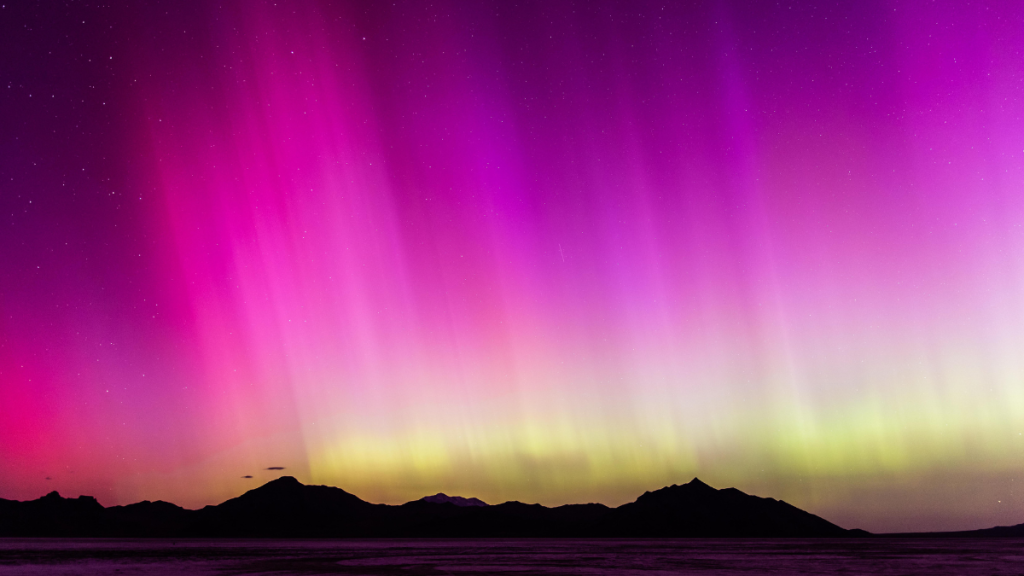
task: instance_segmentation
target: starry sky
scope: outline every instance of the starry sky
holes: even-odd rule
[[[782,499],[842,525],[877,531],[963,529],[1024,522],[1024,6],[1011,1],[432,1],[15,2],[0,7],[0,498],[32,500],[50,491],[93,495],[106,505],[161,499],[192,507],[216,503],[282,474],[339,487],[372,502],[399,503],[441,491],[491,501],[625,503],[646,491],[692,479]]]

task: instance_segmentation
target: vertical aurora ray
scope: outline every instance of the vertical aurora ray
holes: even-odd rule
[[[45,241],[69,235],[85,245],[80,253],[44,257],[60,267],[90,253],[104,274],[68,268],[31,293],[24,275],[3,278],[0,429],[3,489],[32,498],[56,461],[75,462],[83,479],[58,478],[65,490],[94,491],[106,503],[159,497],[194,506],[229,496],[249,486],[237,477],[281,465],[305,481],[337,485],[370,500],[396,502],[443,490],[494,500],[622,502],[645,490],[699,476],[711,482],[780,497],[841,523],[877,530],[967,527],[1024,521],[1024,494],[1016,490],[1024,460],[1024,187],[1020,9],[1004,2],[972,10],[952,4],[749,7],[724,2],[692,7],[610,3],[582,9],[559,3],[502,4],[228,3],[222,7],[168,6],[125,16],[131,88],[119,130],[141,145],[120,149],[126,188],[144,189],[121,226],[91,237],[55,211],[43,221]],[[44,326],[30,324],[52,301],[73,303]],[[8,255],[11,270],[30,270],[38,254]]]

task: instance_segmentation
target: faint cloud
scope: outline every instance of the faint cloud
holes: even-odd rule
[[[241,477],[244,479],[251,479],[254,477],[250,475],[248,475]]]
[[[284,467],[274,466],[276,467],[269,467],[265,470],[272,471],[284,470],[286,468]]]

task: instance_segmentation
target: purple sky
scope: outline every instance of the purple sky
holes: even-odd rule
[[[1019,2],[293,2],[232,1],[110,4],[9,2],[0,12],[0,498],[30,499],[49,491],[97,496],[106,505],[158,498],[193,507],[221,501],[274,476],[272,465],[307,482],[336,485],[371,501],[396,503],[439,492],[499,501],[623,503],[650,489],[699,477],[711,484],[784,499],[845,526],[879,531],[975,528],[1024,522],[1024,304],[1024,8]]]

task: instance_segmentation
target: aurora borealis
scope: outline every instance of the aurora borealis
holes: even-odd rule
[[[93,495],[106,505],[161,499],[192,507],[218,502],[286,472],[305,482],[339,486],[369,501],[396,503],[439,492],[499,501],[621,503],[645,491],[699,477],[714,485],[782,499],[841,525],[877,531],[975,528],[1024,522],[1024,269],[1024,5],[1013,2],[251,2],[231,1],[116,5],[8,3],[0,12],[0,498],[30,499],[49,491]]]

